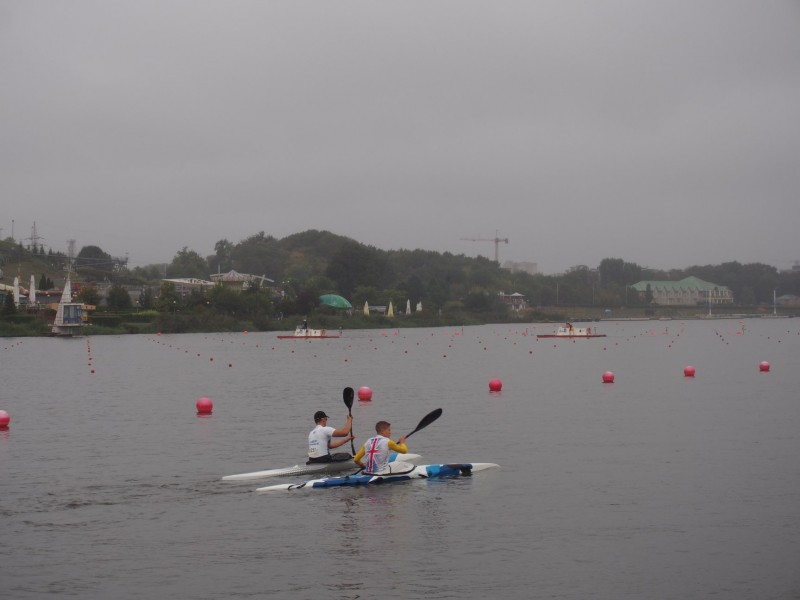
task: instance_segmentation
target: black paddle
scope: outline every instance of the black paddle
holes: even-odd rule
[[[349,416],[352,416],[351,409],[353,404],[354,396],[354,390],[350,387],[346,387],[343,391],[343,398],[344,402],[348,409]],[[355,452],[353,440],[351,438],[351,451],[353,456],[355,456]],[[350,433],[352,437],[352,426]]]
[[[405,436],[407,438],[409,437],[414,433],[426,427],[435,421],[441,416],[443,412],[442,408],[439,408],[432,411],[423,418],[419,423],[415,429]]]

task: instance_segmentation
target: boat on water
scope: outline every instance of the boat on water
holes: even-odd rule
[[[343,476],[314,479],[292,484],[280,484],[257,488],[256,493],[265,493],[283,491],[317,490],[330,488],[374,485],[407,481],[415,479],[446,478],[467,477],[478,471],[498,467],[496,463],[467,463],[414,465],[403,462],[390,463],[388,470],[379,474],[371,474],[363,473]]]
[[[358,468],[351,459],[343,461],[336,461],[325,463],[312,463],[300,464],[290,467],[273,469],[225,476],[220,479],[224,481],[243,481],[282,476],[297,476],[340,473],[346,471],[354,471]],[[390,456],[390,463],[396,461],[399,455],[402,457],[402,462],[414,464],[422,457],[417,454],[413,454],[409,453],[401,455],[393,452]]]
[[[341,337],[341,332],[331,333],[326,329],[309,329],[306,322],[302,324],[298,325],[292,335],[277,335],[278,339],[328,339]]]
[[[588,327],[575,327],[570,323],[568,323],[564,326],[560,326],[554,334],[537,334],[537,338],[587,338],[606,337],[606,334],[602,334],[597,332],[596,328]]]

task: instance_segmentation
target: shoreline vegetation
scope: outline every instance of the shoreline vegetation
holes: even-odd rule
[[[553,307],[534,310],[524,310],[514,314],[485,316],[465,312],[445,315],[418,313],[390,317],[378,315],[363,316],[359,314],[345,315],[318,314],[312,313],[307,318],[310,327],[341,331],[376,329],[392,330],[433,327],[457,327],[492,324],[518,325],[527,327],[567,322],[607,322],[636,320],[651,321],[774,318],[775,314],[758,307],[730,307],[715,309],[710,313],[699,311],[697,307],[676,307],[653,309],[623,307],[613,311],[611,315],[597,307]],[[123,313],[98,312],[91,317],[88,324],[78,331],[81,336],[174,333],[266,332],[290,332],[305,319],[294,317],[255,322],[223,315],[187,313],[162,313],[155,310]],[[0,317],[0,337],[51,337],[51,323],[41,315],[21,313]],[[777,317],[800,317],[800,310],[784,310]]]
[[[529,271],[502,267],[496,260],[415,249],[382,250],[327,231],[309,230],[280,239],[260,232],[237,243],[219,239],[214,254],[204,257],[184,246],[169,263],[128,268],[127,258],[113,257],[97,246],[70,247],[69,255],[36,245],[25,247],[12,239],[0,240],[0,337],[49,336],[61,290],[70,277],[74,301],[89,307],[87,324],[80,335],[291,331],[305,319],[311,328],[333,330],[444,327],[508,323],[524,327],[531,324],[629,319],[690,319],[800,316],[800,268],[780,271],[769,264],[732,262],[662,271],[617,258],[603,258],[596,267],[577,265],[560,274],[541,274],[531,262]],[[691,277],[725,291],[725,300],[709,306],[690,294],[685,305],[660,305],[649,282],[679,282]],[[22,287],[35,288],[37,302],[29,309],[26,300],[17,305],[10,291],[15,277]],[[345,305],[325,303],[323,297],[341,295]],[[645,292],[638,287],[648,282]]]

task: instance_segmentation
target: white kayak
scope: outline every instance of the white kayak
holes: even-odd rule
[[[318,463],[295,465],[290,467],[224,476],[222,481],[241,481],[283,476],[296,476],[337,473],[345,471],[354,471],[359,467],[351,460],[345,460],[326,463]],[[422,457],[417,454],[406,453],[401,456],[404,463],[415,463]],[[390,461],[395,461],[398,456],[397,452],[390,455]]]
[[[339,487],[371,485],[390,483],[419,479],[455,477],[469,476],[474,472],[500,466],[494,463],[464,463],[420,465],[416,466],[409,463],[397,462],[389,465],[389,470],[380,474],[371,474],[359,473],[351,475],[314,479],[292,484],[281,484],[257,488],[256,493],[264,493],[280,491],[311,490]]]

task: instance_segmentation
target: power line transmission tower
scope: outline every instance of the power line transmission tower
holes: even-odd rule
[[[40,241],[44,241],[44,238],[38,235],[37,226],[36,228],[36,223],[34,220],[32,227],[31,234],[30,238],[26,238],[31,242],[31,250],[34,251],[38,250],[40,246]]]
[[[495,261],[499,263],[499,244],[502,242],[508,244],[510,239],[506,238],[502,238],[498,237],[498,233],[496,229],[496,234],[494,238],[460,238],[461,240],[472,241],[489,241],[494,242],[495,246]]]

